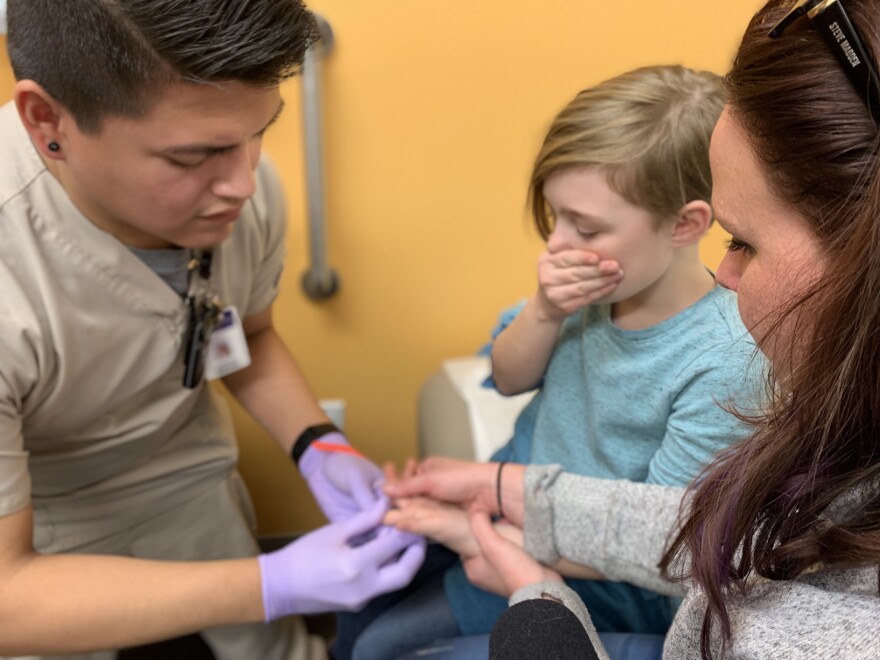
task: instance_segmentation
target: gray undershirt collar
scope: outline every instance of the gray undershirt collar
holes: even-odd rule
[[[188,287],[188,263],[190,259],[190,251],[182,248],[150,249],[144,249],[129,246],[130,251],[142,261],[177,293],[182,297],[186,295]]]

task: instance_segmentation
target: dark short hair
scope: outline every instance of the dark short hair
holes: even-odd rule
[[[240,82],[258,87],[272,87],[295,73],[317,33],[313,16],[299,0],[93,0],[7,0],[9,57],[17,80],[33,79],[72,113],[81,131],[98,132],[102,118],[108,115],[136,117],[147,113],[157,90],[176,81],[204,83]]]

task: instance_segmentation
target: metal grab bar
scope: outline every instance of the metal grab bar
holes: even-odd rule
[[[339,276],[328,264],[326,241],[322,132],[321,60],[332,51],[334,40],[332,29],[326,19],[316,14],[319,38],[306,52],[301,74],[302,82],[302,100],[307,186],[308,219],[310,254],[310,267],[303,273],[301,282],[304,291],[311,300],[321,300],[331,297],[339,290]]]

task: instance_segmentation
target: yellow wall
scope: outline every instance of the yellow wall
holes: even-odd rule
[[[307,261],[298,81],[284,84],[289,109],[267,137],[266,148],[278,165],[289,196],[289,261],[276,311],[277,324],[318,395],[347,400],[347,428],[352,441],[377,461],[401,461],[415,452],[415,403],[419,385],[446,357],[469,354],[484,342],[499,310],[532,291],[539,243],[525,215],[525,189],[531,162],[550,119],[579,89],[636,66],[673,62],[724,73],[748,19],[760,1],[695,0],[588,2],[584,0],[448,0],[442,3],[392,0],[314,0],[309,4],[329,20],[336,35],[336,49],[324,63],[326,175],[330,260],[341,276],[342,292],[330,302],[312,303],[302,294],[298,281]],[[305,530],[320,523],[320,516],[291,465],[259,429],[239,412],[237,422],[242,440],[242,470],[255,497],[263,533]],[[722,253],[721,231],[713,231],[702,247],[707,265],[716,266]],[[12,79],[4,60],[0,64],[0,101],[7,100]]]

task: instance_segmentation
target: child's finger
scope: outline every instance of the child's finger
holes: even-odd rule
[[[383,466],[383,473],[387,482],[391,482],[398,479],[398,473],[396,467],[392,462],[388,461]]]
[[[567,310],[576,310],[581,308],[612,293],[617,287],[619,282],[615,281],[604,285],[584,295],[578,295],[567,299],[564,303],[559,303]]]
[[[433,538],[436,538],[442,530],[442,526],[438,528],[438,521],[431,517],[423,515],[421,511],[410,512],[406,511],[399,511],[392,517],[386,516],[386,524],[392,525],[399,530]]]
[[[617,276],[610,278],[605,278],[564,285],[548,289],[545,295],[550,302],[567,313],[571,313],[614,291],[621,279]]]
[[[596,253],[586,250],[574,249],[568,246],[564,246],[554,252],[548,245],[548,249],[545,254],[555,261],[566,264],[568,266],[591,265],[596,265],[600,263],[601,259]]]
[[[623,271],[613,262],[607,262],[615,265],[606,267],[558,267],[552,264],[539,269],[538,277],[540,285],[545,288],[560,288],[573,285],[602,283],[606,281],[619,281],[623,276]]]
[[[421,496],[414,496],[410,497],[398,498],[396,501],[398,508],[407,511],[435,510],[439,508],[446,508],[445,504],[436,501],[430,498]]]

